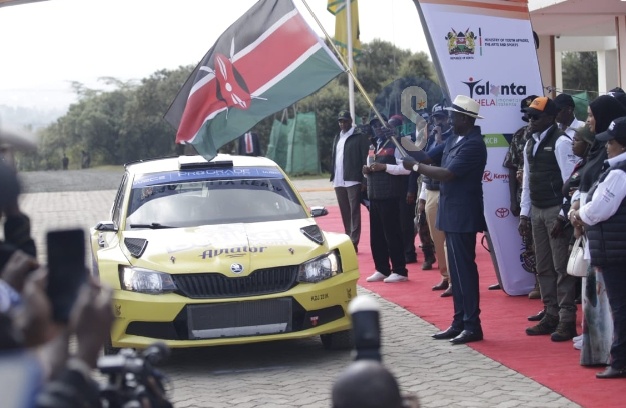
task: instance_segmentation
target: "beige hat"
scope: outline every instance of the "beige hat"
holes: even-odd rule
[[[457,95],[451,107],[444,108],[445,110],[452,111],[464,114],[471,117],[481,119],[485,119],[478,114],[480,106],[476,101],[469,97],[462,95]]]

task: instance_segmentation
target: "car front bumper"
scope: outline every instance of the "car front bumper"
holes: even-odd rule
[[[156,341],[162,341],[174,348],[249,343],[274,340],[303,338],[350,329],[351,325],[347,309],[348,304],[356,294],[356,282],[359,274],[355,272],[342,274],[317,284],[301,283],[286,292],[267,295],[223,299],[192,299],[176,294],[150,295],[118,290],[114,294],[114,310],[116,317],[111,334],[111,346],[116,347],[144,348]]]

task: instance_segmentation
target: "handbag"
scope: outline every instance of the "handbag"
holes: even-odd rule
[[[567,274],[578,277],[586,277],[588,273],[588,262],[584,258],[584,247],[586,243],[586,238],[582,235],[577,238],[574,244],[570,253],[567,265]]]

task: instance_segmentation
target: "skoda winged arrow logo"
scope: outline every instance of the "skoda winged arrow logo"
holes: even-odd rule
[[[244,269],[243,265],[237,263],[233,263],[230,267],[231,271],[236,274],[242,273]]]

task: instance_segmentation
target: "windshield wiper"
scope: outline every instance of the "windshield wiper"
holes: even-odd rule
[[[160,229],[174,228],[176,227],[172,226],[163,225],[159,223],[153,223],[149,224],[129,224],[130,228],[141,228]]]

